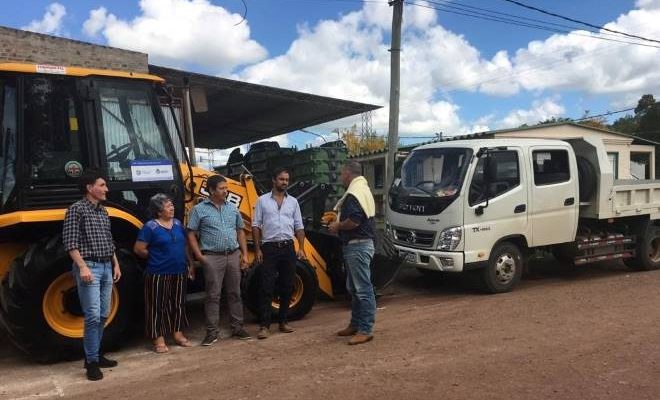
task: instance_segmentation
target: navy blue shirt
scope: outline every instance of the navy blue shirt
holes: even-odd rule
[[[350,218],[354,222],[358,224],[358,226],[351,230],[339,230],[339,236],[344,244],[348,243],[352,239],[375,239],[375,225],[373,217],[367,218],[366,214],[363,210],[358,201],[353,195],[348,194],[342,204],[340,212],[340,222]]]
[[[147,273],[156,275],[175,274],[181,274],[186,272],[187,262],[185,252],[185,246],[186,240],[185,229],[179,220],[175,219],[172,229],[166,229],[154,220],[148,221],[139,232],[137,240],[146,243],[149,253],[147,263]]]

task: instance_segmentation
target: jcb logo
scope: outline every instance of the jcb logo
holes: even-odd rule
[[[232,192],[227,192],[226,202],[235,205],[235,206],[238,210],[242,201],[242,196]],[[210,195],[208,191],[206,189],[206,185],[204,184],[200,189],[199,193],[205,198],[208,198]],[[199,199],[200,203],[204,199]]]
[[[226,200],[226,202],[232,204],[238,209],[240,208],[241,200],[242,202],[242,197],[237,194],[230,192],[228,192]]]

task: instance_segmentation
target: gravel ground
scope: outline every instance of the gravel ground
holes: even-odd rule
[[[591,266],[575,273],[549,261],[535,261],[532,271],[513,293],[494,295],[480,295],[466,278],[422,275],[414,270],[405,270],[380,299],[374,341],[360,346],[346,346],[346,340],[333,335],[348,321],[348,305],[345,301],[319,302],[304,320],[294,322],[295,334],[275,334],[265,341],[224,339],[212,347],[174,348],[168,355],[156,355],[138,338],[113,356],[121,362],[118,368],[105,371],[105,379],[99,382],[86,382],[81,361],[47,366],[31,364],[2,340],[0,344],[0,399],[62,398],[101,399],[245,399],[266,398],[289,399],[435,399],[660,399],[660,333],[660,272],[633,273],[617,264]],[[189,312],[194,323],[188,336],[198,343],[203,337],[201,302],[190,303]],[[256,335],[256,326],[251,319],[246,328]]]

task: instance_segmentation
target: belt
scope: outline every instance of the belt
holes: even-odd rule
[[[206,250],[202,250],[202,254],[205,255],[230,255],[234,253],[234,252],[238,250],[238,248],[233,248],[235,249],[229,249],[221,251],[214,251]]]
[[[264,242],[261,246],[270,246],[278,248],[283,248],[294,245],[293,244],[293,240],[291,239],[287,239],[289,240]]]
[[[363,243],[370,242],[374,241],[371,239],[352,239],[347,242],[347,244]]]
[[[84,257],[83,259],[84,261],[88,261],[100,263],[107,263],[112,261],[112,257]]]

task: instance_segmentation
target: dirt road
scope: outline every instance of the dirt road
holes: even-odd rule
[[[120,367],[106,372],[104,381],[92,383],[84,379],[81,361],[45,366],[29,364],[16,352],[2,345],[0,351],[0,398],[161,399],[373,399],[660,399],[660,272],[632,273],[617,265],[591,267],[577,274],[556,271],[554,263],[536,263],[535,274],[526,278],[513,293],[493,296],[477,294],[464,280],[422,276],[412,269],[403,273],[389,293],[380,298],[375,341],[361,346],[348,346],[333,333],[346,325],[348,314],[346,302],[320,302],[306,319],[294,323],[297,333],[277,334],[264,341],[223,340],[210,348],[173,348],[170,354],[163,356],[152,354],[139,340],[114,356],[120,361]],[[201,341],[201,304],[191,305],[192,318],[197,321],[190,337]],[[248,327],[253,334],[257,327],[251,323]]]

